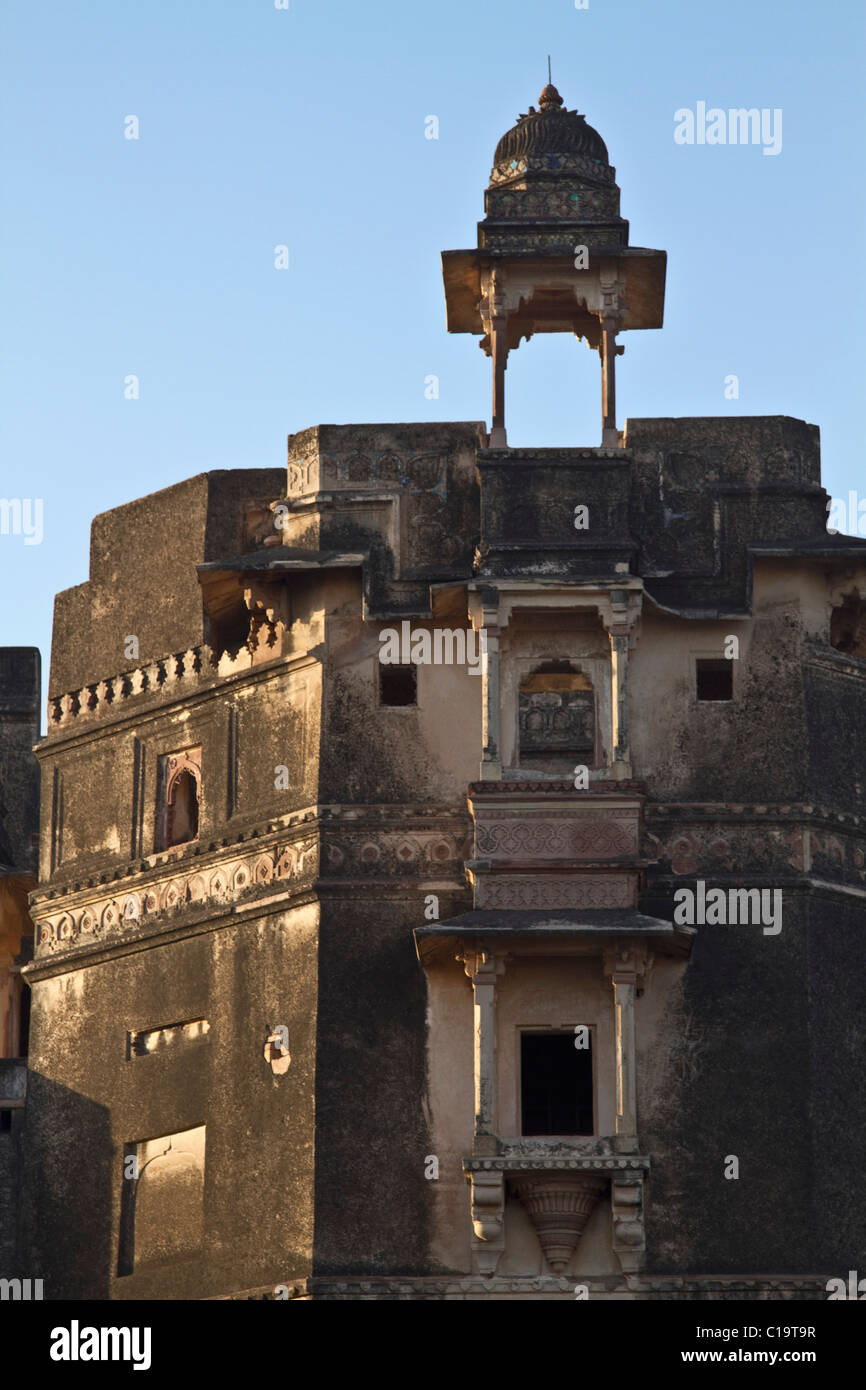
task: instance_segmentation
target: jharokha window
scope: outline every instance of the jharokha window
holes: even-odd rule
[[[166,849],[194,841],[198,838],[201,791],[201,749],[197,748],[178,753],[166,755],[160,760],[160,788],[157,821],[157,849]]]
[[[519,745],[521,766],[542,766],[548,763],[580,754],[587,763],[594,762],[595,744],[595,701],[591,681],[568,661],[547,661],[540,665],[522,682],[519,693]]]

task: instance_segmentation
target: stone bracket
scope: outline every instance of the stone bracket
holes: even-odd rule
[[[629,1173],[629,1175],[612,1175],[610,1194],[613,1248],[624,1274],[628,1276],[639,1272],[646,1246],[644,1219],[644,1184],[643,1175]]]
[[[505,1213],[505,1184],[503,1171],[481,1169],[465,1173],[470,1185],[470,1197],[472,1228],[471,1248],[473,1272],[487,1276],[495,1274],[497,1265],[505,1247],[504,1217]]]

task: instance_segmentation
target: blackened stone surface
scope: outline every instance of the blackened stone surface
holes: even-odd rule
[[[39,767],[32,750],[40,734],[41,673],[40,654],[36,647],[0,647],[0,864],[26,871],[35,871],[39,812]]]
[[[637,570],[646,578],[648,591],[661,603],[690,611],[746,611],[751,595],[749,544],[826,542],[827,496],[820,483],[819,431],[801,420],[779,417],[636,419],[627,422],[624,440],[633,457],[631,525],[639,547]]]

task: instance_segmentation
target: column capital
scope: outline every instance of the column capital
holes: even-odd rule
[[[604,950],[604,973],[614,985],[632,984],[641,989],[652,968],[654,957],[652,949],[643,942],[630,942]]]
[[[465,973],[475,987],[486,985],[491,987],[495,986],[496,978],[505,972],[505,959],[489,949],[476,946],[466,948],[455,958],[462,963]]]

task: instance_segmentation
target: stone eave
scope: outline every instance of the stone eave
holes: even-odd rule
[[[792,542],[788,544],[748,544],[746,550],[752,558],[788,558],[810,560],[866,558],[866,539],[857,537],[843,536],[834,537],[829,536],[812,542]]]
[[[574,277],[573,255],[540,250],[502,252],[475,248],[441,252],[445,290],[447,331],[484,335],[479,306],[482,297],[481,275],[483,268],[511,260],[525,262],[540,260],[555,266],[557,262]],[[629,309],[621,325],[623,330],[634,329],[662,328],[663,320],[667,253],[662,250],[639,247],[619,247],[595,252],[596,259],[619,261],[626,280],[624,299]]]
[[[199,564],[195,567],[201,584],[211,576],[218,577],[254,572],[258,575],[272,574],[276,577],[285,572],[331,568],[357,568],[362,566],[368,557],[365,552],[323,551],[298,549],[281,546],[239,556]]]
[[[594,954],[625,940],[650,942],[660,954],[684,957],[689,954],[696,932],[694,928],[675,926],[672,922],[644,914],[634,909],[574,909],[570,910],[476,909],[444,922],[423,924],[413,930],[417,956],[422,964],[452,958],[463,943],[496,944],[510,951],[516,948],[522,954]]]

